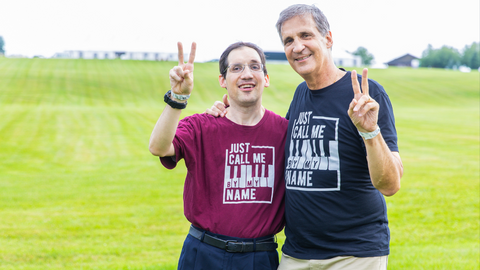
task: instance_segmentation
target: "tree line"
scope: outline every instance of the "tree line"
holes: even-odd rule
[[[0,36],[0,55],[4,55],[5,54],[4,45],[4,41],[2,36]]]
[[[461,66],[466,66],[472,69],[478,69],[480,66],[480,54],[479,50],[480,48],[479,43],[474,42],[470,45],[466,45],[460,53],[457,49],[447,46],[443,46],[439,49],[435,49],[429,44],[426,50],[423,51],[421,60],[420,61],[420,66],[423,67],[446,68],[453,68]]]
[[[444,46],[435,50],[431,44],[428,45],[427,49],[423,51],[420,61],[420,67],[447,68],[457,68],[461,66],[466,66],[472,69],[478,69],[480,66],[480,43],[474,42],[470,45],[466,45],[461,52],[452,47]],[[374,57],[365,47],[358,47],[356,51],[350,53],[354,55],[360,56],[364,65],[370,65],[374,59]]]

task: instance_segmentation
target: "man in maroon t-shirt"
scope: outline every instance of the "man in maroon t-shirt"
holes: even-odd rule
[[[193,73],[196,44],[193,43],[188,63],[184,63],[182,43],[178,44],[179,65],[170,70],[171,89],[165,96],[166,107],[157,122],[151,135],[149,148],[152,154],[160,157],[162,163],[166,168],[173,169],[182,157],[188,170],[184,188],[184,214],[192,224],[180,256],[178,269],[261,269],[270,270],[277,269],[279,262],[274,235],[282,230],[285,224],[284,217],[284,148],[288,121],[261,106],[264,87],[269,87],[269,79],[265,65],[265,55],[259,47],[252,43],[238,42],[229,46],[222,55],[219,61],[220,69],[219,82],[221,87],[226,88],[230,99],[230,109],[225,118],[218,118],[205,114],[195,114],[180,120],[181,109],[185,108],[193,88]]]

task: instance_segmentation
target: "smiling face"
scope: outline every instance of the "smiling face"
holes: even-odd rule
[[[226,88],[232,105],[236,104],[243,107],[247,107],[260,104],[261,106],[261,99],[264,87],[269,87],[269,79],[268,75],[265,75],[263,71],[252,71],[248,65],[254,63],[262,63],[261,59],[257,51],[249,47],[241,47],[231,51],[228,56],[228,65],[231,66],[236,64],[247,65],[241,73],[233,73],[228,69],[224,78],[223,74],[219,76],[219,80],[221,87]]]
[[[329,32],[324,36],[319,32],[311,15],[306,16],[296,16],[284,22],[281,29],[282,40],[286,56],[293,69],[308,82],[308,79],[318,76],[328,68],[328,64],[332,61],[330,50],[333,44],[331,33]]]

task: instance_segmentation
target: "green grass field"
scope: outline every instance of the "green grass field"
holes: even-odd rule
[[[163,95],[169,89],[168,70],[177,63],[140,61],[92,60],[15,59],[0,58],[0,269],[176,269],[177,261],[189,224],[183,216],[182,191],[186,170],[182,164],[172,171],[167,170],[148,152],[148,141],[155,122],[164,108]],[[479,72],[463,73],[449,70],[388,68],[383,70],[371,69],[368,76],[383,84],[394,105],[401,154],[405,169],[400,192],[387,199],[391,232],[391,254],[389,258],[389,269],[478,269],[480,256],[479,231],[480,172],[479,123]],[[200,63],[195,65],[195,89],[183,116],[202,112],[226,92],[218,84],[218,63]],[[264,106],[284,116],[294,91],[301,79],[288,65],[268,65],[272,85],[264,93]],[[278,237],[281,246],[285,238],[281,232]]]

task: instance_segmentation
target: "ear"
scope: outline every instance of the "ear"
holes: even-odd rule
[[[221,73],[219,76],[219,83],[222,88],[226,88],[227,87],[226,80]]]
[[[333,37],[331,31],[327,31],[329,32],[325,35],[326,43],[326,45],[328,49],[331,49],[333,45]]]
[[[269,75],[268,74],[264,77],[265,81],[265,87],[268,87],[269,85]]]

